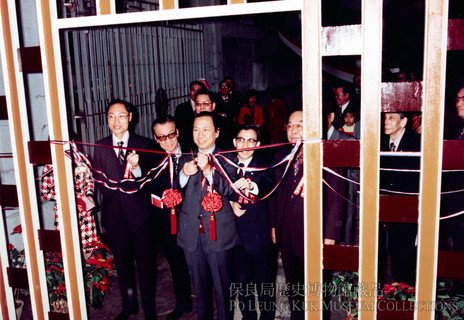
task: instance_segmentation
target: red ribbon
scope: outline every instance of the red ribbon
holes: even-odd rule
[[[162,197],[162,201],[165,206],[171,209],[170,211],[171,233],[173,235],[177,233],[177,226],[176,215],[175,206],[176,206],[182,202],[182,195],[180,191],[176,189],[168,189],[163,192]]]
[[[214,213],[212,212],[210,215],[210,240],[212,241],[216,241],[216,222]]]
[[[171,227],[171,235],[175,235],[177,232],[177,225],[176,212],[174,207],[170,209],[171,211],[170,217]]]

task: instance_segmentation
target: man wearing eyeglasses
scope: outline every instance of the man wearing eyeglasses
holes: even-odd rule
[[[142,305],[146,319],[156,319],[156,290],[155,277],[156,265],[154,252],[155,252],[151,219],[151,213],[149,192],[146,188],[130,194],[108,188],[98,183],[98,188],[102,196],[101,209],[102,225],[105,231],[104,236],[115,258],[117,274],[122,302],[122,310],[115,319],[127,319],[132,315],[138,313],[137,290],[136,277],[138,280]],[[105,173],[108,179],[119,181],[123,180],[128,167],[133,177],[141,177],[149,168],[153,161],[149,153],[129,151],[131,149],[140,149],[151,150],[155,147],[153,141],[128,131],[133,114],[133,105],[117,98],[109,103],[106,111],[108,126],[112,134],[96,143],[103,147],[96,147],[94,153],[94,168]],[[128,190],[136,188],[138,184],[131,182],[119,182],[116,186]],[[98,179],[105,180],[101,174]]]
[[[302,150],[300,147],[300,151],[286,175],[282,179],[283,171],[283,167],[276,168],[275,175],[276,181],[283,179],[271,204],[270,208],[270,212],[273,241],[279,244],[285,276],[288,288],[290,289],[288,295],[292,320],[300,319],[304,319],[304,209],[304,200],[302,195],[296,190],[299,182],[303,176],[303,157]],[[287,134],[287,138],[288,142],[295,143],[303,139],[303,114],[301,110],[297,110],[290,114],[287,124],[284,128]],[[281,150],[275,158],[280,161],[288,152],[288,150]]]
[[[240,302],[243,307],[240,310],[244,319],[257,319],[257,310],[260,310],[260,320],[275,319],[275,285],[276,255],[271,236],[271,230],[269,222],[268,201],[264,200],[252,202],[234,194],[234,200],[231,204],[237,219],[237,226],[241,245],[236,248],[234,254],[234,284],[239,286],[244,290],[238,296]],[[250,198],[266,196],[274,185],[272,175],[265,171],[248,172],[243,168],[264,167],[268,165],[261,157],[257,156],[255,150],[244,150],[260,146],[260,133],[258,127],[251,125],[242,125],[232,143],[238,151],[234,160],[240,166],[238,174],[239,179],[233,184]],[[255,307],[255,295],[246,294],[246,290],[252,286],[256,288],[260,307]]]
[[[167,320],[175,320],[180,318],[183,314],[192,311],[192,304],[190,279],[183,250],[176,244],[177,236],[171,234],[170,210],[167,208],[164,209],[153,206],[156,235],[156,239],[159,247],[165,256],[169,264],[171,272],[176,303],[174,308],[167,317]],[[152,130],[154,139],[164,151],[173,157],[172,162],[174,166],[173,183],[177,174],[177,164],[182,151],[178,139],[178,132],[173,116],[165,115],[167,116],[161,116],[154,120],[152,124]],[[152,183],[152,193],[158,196],[162,195],[163,191],[172,187],[177,187],[171,185],[170,173],[168,169]]]
[[[178,105],[175,110],[174,119],[175,117],[176,125],[180,133],[179,140],[183,147],[187,150],[194,146],[193,140],[191,134],[192,130],[192,126],[195,113],[195,96],[198,90],[202,89],[206,89],[204,84],[199,81],[192,81],[189,85],[189,97],[188,101]]]
[[[230,150],[233,149],[232,138],[233,140],[233,133],[235,130],[235,126],[231,118],[228,118],[224,113],[218,113],[216,109],[216,105],[215,96],[213,92],[208,90],[198,90],[195,96],[195,114],[198,114],[202,112],[211,112],[215,113],[216,117],[217,123],[221,131],[221,135],[218,138],[217,142],[219,147],[226,150]]]
[[[235,121],[238,116],[240,109],[242,106],[242,99],[241,95],[233,94],[231,93],[232,89],[231,85],[224,78],[219,84],[219,91],[217,94],[217,109],[216,107],[218,113],[224,114],[230,119]]]

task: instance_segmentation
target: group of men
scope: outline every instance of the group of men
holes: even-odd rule
[[[250,200],[268,194],[275,185],[274,173],[249,170],[245,168],[266,167],[272,162],[259,156],[253,148],[260,145],[260,129],[252,125],[241,126],[233,135],[231,143],[238,152],[227,156],[235,166],[217,157],[233,184],[229,182],[213,163],[211,155],[218,153],[226,142],[219,137],[224,133],[211,92],[199,89],[194,96],[194,114],[190,132],[180,133],[174,118],[168,115],[157,118],[152,125],[154,141],[140,136],[129,130],[134,110],[131,104],[122,100],[115,100],[109,103],[106,113],[111,135],[97,142],[93,158],[95,168],[105,173],[107,178],[120,181],[126,177],[140,178],[162,158],[149,150],[162,150],[172,157],[173,171],[166,170],[147,187],[132,193],[111,189],[100,184],[102,220],[105,237],[114,255],[123,308],[115,319],[127,319],[138,312],[137,291],[140,291],[141,302],[146,319],[156,319],[156,248],[161,249],[167,258],[172,274],[176,304],[168,319],[177,319],[192,310],[191,287],[195,294],[197,319],[214,319],[214,308],[218,319],[232,319],[237,301],[244,319],[256,319],[259,311],[260,319],[274,319],[276,308],[275,276],[277,259],[275,243],[281,240],[284,268],[288,284],[303,283],[303,198],[292,194],[302,176],[302,166],[291,174],[278,190],[278,210],[269,210],[268,202]],[[151,204],[150,195],[161,196],[163,191],[172,188],[182,191],[182,202],[177,208],[176,231],[173,235],[169,209],[157,208]],[[289,142],[302,140],[302,111],[291,113],[286,129]],[[200,203],[210,194],[219,195],[222,203],[217,212],[210,212]],[[139,187],[131,180],[119,183],[122,190],[133,190]],[[300,222],[289,224],[287,219],[294,214]],[[187,149],[178,141],[189,141],[193,144]],[[302,318],[303,306],[294,310]],[[249,295],[252,286],[255,294]],[[243,194],[238,193],[233,190],[238,188]],[[213,294],[216,304],[213,308]]]
[[[276,261],[276,243],[279,244],[291,308],[291,319],[304,319],[304,259],[303,196],[295,191],[303,175],[302,150],[299,151],[289,171],[284,176],[283,167],[276,168],[273,173],[250,170],[245,168],[265,167],[272,162],[263,158],[252,148],[260,146],[260,129],[251,125],[245,125],[232,132],[224,121],[223,113],[216,110],[215,96],[200,83],[192,82],[190,86],[190,100],[182,107],[178,106],[175,117],[163,116],[156,119],[152,126],[154,142],[128,131],[133,113],[132,105],[122,100],[114,100],[108,106],[106,114],[111,135],[101,140],[96,144],[109,146],[96,148],[94,155],[94,166],[111,179],[121,181],[129,171],[133,178],[141,177],[161,159],[148,151],[159,149],[172,156],[172,176],[167,170],[148,187],[130,194],[100,186],[102,219],[102,225],[115,258],[123,309],[115,319],[127,319],[138,312],[136,277],[138,280],[142,305],[146,319],[156,319],[156,243],[162,249],[170,265],[177,304],[167,319],[177,319],[192,310],[191,284],[196,297],[197,319],[214,319],[213,294],[215,298],[217,319],[232,319],[237,298],[244,319],[256,319],[258,309],[261,319],[273,319],[276,311],[276,288],[266,291],[266,285],[275,283]],[[392,223],[386,226],[387,247],[395,254],[390,255],[393,280],[414,284],[416,224]],[[407,129],[408,117],[403,112],[384,114],[384,137],[381,144],[383,151],[420,151],[420,136]],[[339,241],[347,218],[342,216],[343,199],[324,189],[324,244],[333,244]],[[339,108],[329,108],[326,112],[326,138],[336,140],[357,138],[339,131],[343,108],[350,104],[350,95],[342,86],[333,90]],[[160,196],[168,188],[176,188],[182,191],[183,202],[177,207],[176,234],[171,233],[172,222],[169,210],[151,206],[150,193]],[[303,115],[300,109],[290,114],[284,129],[288,142],[295,143],[303,139]],[[414,179],[408,180],[412,185],[405,185],[399,174],[381,175],[381,188],[385,191],[413,191],[416,187]],[[211,157],[230,145],[238,151],[228,156],[235,166],[217,157],[231,181],[219,172]],[[219,194],[222,204],[217,212],[209,212],[200,203],[210,194]],[[246,195],[259,198],[268,193],[281,178],[282,182],[270,201],[247,201],[233,190],[238,189]],[[456,111],[462,115],[462,95],[462,88],[456,99]],[[136,188],[133,181],[122,182],[123,189]],[[281,159],[289,150],[281,148],[274,159]],[[355,180],[359,178],[357,170],[351,170],[348,175]],[[255,287],[255,295],[246,292],[251,284]]]

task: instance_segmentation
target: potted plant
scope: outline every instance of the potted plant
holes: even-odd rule
[[[11,243],[7,245],[10,267],[15,268],[26,268],[25,257],[25,253],[24,249],[19,250]],[[14,292],[14,296],[16,312],[17,319],[20,319],[23,310],[24,302],[21,298],[21,294],[25,295],[28,293],[27,290],[23,290],[15,287]],[[22,230],[21,224],[15,227],[10,235],[21,234]]]

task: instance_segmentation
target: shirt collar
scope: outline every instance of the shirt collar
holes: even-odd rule
[[[117,138],[113,133],[112,136],[112,142],[113,146],[117,146],[117,144],[119,141],[123,141],[123,147],[127,147],[128,145],[129,136],[129,132],[127,131],[126,131],[123,136],[121,140]]]
[[[393,142],[396,148],[397,149],[406,130],[404,129],[406,128],[402,128],[401,132],[400,132],[396,138],[396,140],[393,140],[390,134],[389,145]]]
[[[350,101],[347,101],[346,103],[341,106],[341,111],[343,114],[344,111],[347,107]]]
[[[243,163],[244,165],[244,167],[248,167],[253,158],[254,157],[251,157],[245,160],[240,160],[242,159],[238,158],[238,163]]]
[[[200,151],[200,150],[198,151],[204,154],[208,154],[213,153],[213,150],[214,152],[216,145],[215,147],[215,143],[211,148],[205,151]]]

